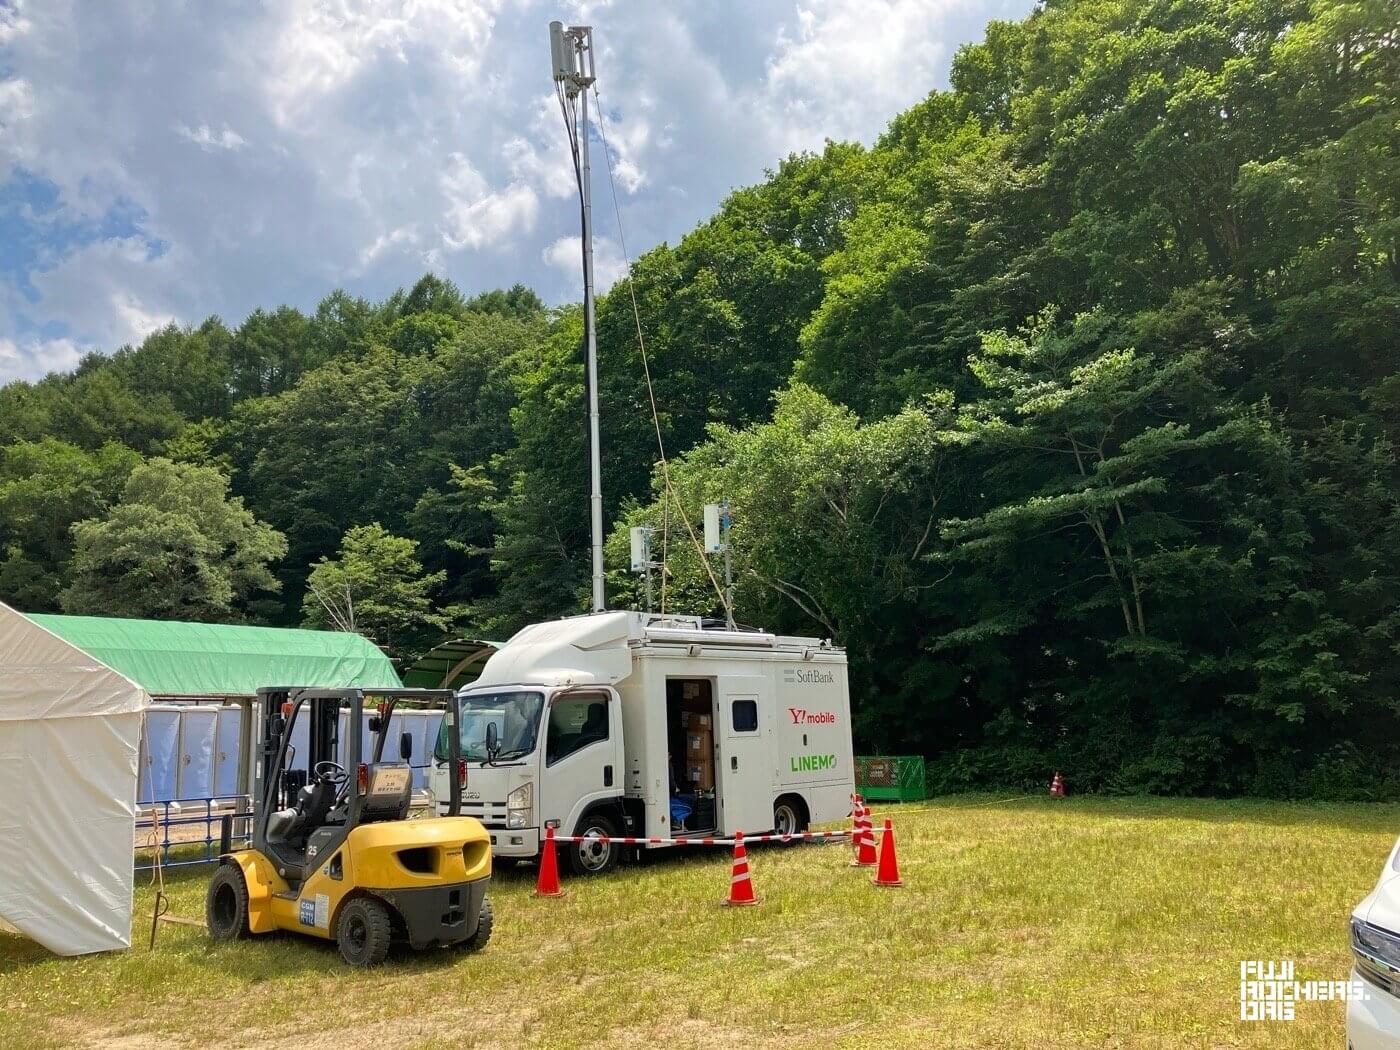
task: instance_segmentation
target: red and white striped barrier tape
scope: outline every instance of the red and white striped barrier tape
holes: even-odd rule
[[[573,843],[591,841],[613,844],[634,845],[678,845],[701,846],[732,845],[736,843],[736,838],[698,837],[657,837],[609,836],[591,834],[582,836],[572,835],[555,835],[552,840],[557,843]],[[744,844],[759,842],[782,842],[786,843],[847,838],[854,833],[849,829],[835,831],[812,831],[784,834],[775,833],[744,835],[742,839]],[[883,832],[883,828],[874,831]]]

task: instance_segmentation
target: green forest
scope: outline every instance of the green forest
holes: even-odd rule
[[[994,22],[952,61],[951,84],[895,118],[872,146],[830,141],[820,153],[789,156],[679,241],[649,250],[597,305],[611,607],[639,607],[640,583],[627,569],[627,528],[651,524],[667,550],[667,611],[723,614],[688,534],[705,502],[727,498],[734,512],[735,615],[743,623],[832,638],[849,649],[858,752],[925,754],[932,790],[1037,787],[1063,768],[1074,790],[1363,799],[1400,797],[1400,345],[1400,33],[1390,0],[1050,0],[1021,22]],[[432,274],[376,303],[334,290],[310,312],[268,305],[233,325],[216,317],[85,358],[74,372],[0,388],[0,599],[23,610],[355,628],[404,658],[451,634],[502,638],[527,622],[586,609],[588,554],[581,310],[547,308],[528,287],[466,292]],[[670,470],[663,479],[638,337],[639,318]]]

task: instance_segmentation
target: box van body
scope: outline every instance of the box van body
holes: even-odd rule
[[[533,625],[522,630],[489,659],[478,681],[462,691],[462,745],[470,765],[462,809],[489,828],[497,857],[535,857],[546,825],[560,833],[662,837],[791,831],[847,816],[854,782],[846,653],[822,640],[713,628],[696,618],[611,611]],[[618,859],[599,848],[570,851],[576,870],[600,870]],[[486,753],[487,724],[495,723],[496,752]]]

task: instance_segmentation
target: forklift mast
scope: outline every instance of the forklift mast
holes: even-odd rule
[[[255,794],[259,802],[276,808],[294,806],[299,790],[307,784],[310,771],[321,761],[340,761],[339,716],[342,701],[349,697],[323,696],[308,699],[298,717],[310,717],[307,755],[288,755],[297,759],[299,768],[284,767],[272,783],[262,783],[265,773],[274,769],[281,747],[283,735],[290,729],[282,710],[292,697],[293,689],[268,690],[261,697],[261,738],[259,752],[261,759],[257,772],[259,784]]]
[[[458,725],[458,700],[450,690],[374,689],[370,694],[383,697],[375,715],[370,718],[371,739],[363,740],[365,692],[357,688],[331,689],[269,687],[258,690],[261,731],[254,780],[255,814],[295,806],[299,790],[307,785],[310,773],[320,762],[336,762],[349,772],[362,762],[373,764],[383,762],[393,709],[399,700],[431,700],[442,704],[448,724]],[[291,728],[286,712],[299,702],[294,718],[310,718],[306,756],[298,755],[285,739]],[[460,778],[451,777],[451,814],[460,813]],[[449,733],[452,745],[448,759],[455,769],[460,762],[459,734]],[[340,713],[343,707],[350,714],[346,741],[340,739]],[[290,768],[294,757],[298,768]]]

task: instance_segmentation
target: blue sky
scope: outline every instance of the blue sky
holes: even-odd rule
[[[597,3],[478,0],[122,0],[0,0],[0,382],[70,368],[85,350],[111,351],[168,322],[195,323],[214,313],[234,325],[254,307],[289,303],[307,308],[336,286],[377,299],[431,269],[471,291],[524,281],[553,303],[579,297],[576,211],[561,122],[549,80],[547,22],[594,24],[599,84],[616,153],[628,245],[634,253],[684,234],[732,189],[755,181],[782,156],[834,139],[873,140],[893,115],[946,81],[952,54],[993,18],[1022,18],[1030,0],[804,0],[673,4],[625,0]],[[606,183],[596,181],[598,273],[608,284],[622,267]]]

